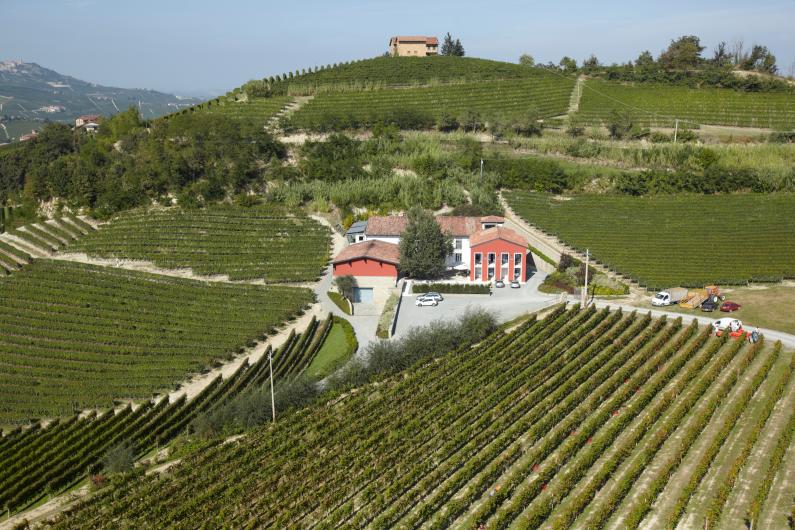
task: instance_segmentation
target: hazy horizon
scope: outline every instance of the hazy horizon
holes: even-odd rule
[[[696,7],[679,0],[662,5],[645,5],[614,2],[596,5],[586,2],[536,6],[515,1],[492,4],[440,1],[435,3],[344,0],[332,4],[310,1],[297,5],[268,5],[250,0],[229,2],[221,5],[204,0],[158,3],[148,0],[131,3],[91,0],[9,0],[3,8],[4,31],[0,35],[0,60],[22,59],[89,82],[126,88],[147,88],[183,95],[216,95],[254,79],[326,64],[376,56],[386,52],[389,37],[396,34],[426,34],[441,37],[448,31],[460,38],[469,56],[516,62],[520,54],[529,53],[539,62],[557,62],[566,54],[580,62],[593,53],[606,64],[631,60],[647,49],[656,56],[673,38],[687,34],[700,35],[707,56],[718,42],[742,39],[747,46],[757,43],[768,46],[777,57],[781,74],[790,74],[795,62],[795,1],[763,1],[751,6],[732,0],[721,2],[709,0]]]

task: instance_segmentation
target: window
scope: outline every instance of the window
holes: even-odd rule
[[[479,253],[475,253],[475,265],[481,265],[482,263],[482,254],[478,252]]]
[[[494,278],[495,274],[495,269],[493,265],[489,265],[488,270],[488,279],[491,280]]]
[[[514,265],[517,266],[521,266],[522,262],[522,254],[520,253],[515,253],[514,256]]]
[[[456,239],[455,242],[455,248],[456,250],[460,250],[463,248],[462,245],[462,240],[460,239]]]
[[[501,256],[501,263],[503,266],[507,266],[509,262],[509,254],[507,253],[502,253]]]
[[[456,252],[458,253],[454,253],[454,260],[455,264],[459,264],[462,263],[462,253]]]
[[[496,259],[496,254],[494,253],[488,253],[488,263],[490,266],[494,264]]]

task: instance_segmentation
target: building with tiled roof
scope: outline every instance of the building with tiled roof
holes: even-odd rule
[[[393,56],[405,56],[422,57],[438,55],[438,38],[429,36],[395,36],[390,39],[389,46],[389,53]]]
[[[348,245],[332,260],[333,272],[333,277],[350,276],[355,279],[357,285],[354,289],[352,302],[368,304],[383,304],[396,285],[399,273],[400,254],[398,245],[378,240],[368,240]]]

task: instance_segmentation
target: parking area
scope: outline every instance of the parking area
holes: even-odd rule
[[[542,273],[536,273],[520,289],[513,289],[507,286],[503,288],[494,288],[491,295],[444,294],[444,300],[436,306],[417,307],[414,302],[418,295],[404,295],[396,326],[395,336],[399,337],[410,328],[423,325],[436,320],[455,320],[468,308],[480,307],[493,313],[499,322],[505,322],[526,313],[536,311],[555,303],[559,297],[555,295],[547,295],[539,292],[538,287],[546,275]]]

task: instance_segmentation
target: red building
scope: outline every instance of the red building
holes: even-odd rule
[[[362,242],[349,245],[342,250],[333,260],[333,276],[353,276],[358,284],[354,291],[354,303],[380,303],[386,300],[390,292],[396,285],[398,276],[399,256],[399,250],[398,245],[378,240],[367,240]]]
[[[497,280],[508,281],[517,280],[525,283],[527,276],[527,265],[528,241],[513,230],[500,226],[496,226],[475,233],[470,238],[471,265],[470,272],[470,281],[484,281]]]

